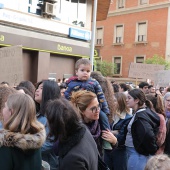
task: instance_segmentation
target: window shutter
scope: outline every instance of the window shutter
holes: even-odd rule
[[[121,70],[121,57],[114,57],[114,62],[116,65],[116,70],[114,70],[114,74],[120,74]]]
[[[124,0],[118,0],[118,8],[123,8],[124,6]]]
[[[140,0],[140,3],[143,4],[147,4],[148,0]]]
[[[115,57],[114,59],[114,63],[118,64],[121,63],[121,58]]]
[[[146,35],[146,23],[139,23],[138,34],[139,35]]]
[[[117,26],[116,29],[116,37],[122,37],[123,30],[123,26]]]
[[[103,29],[101,28],[97,28],[97,39],[102,39],[103,37]]]
[[[146,23],[139,23],[138,26],[138,41],[146,41]]]
[[[144,57],[140,56],[142,57],[136,57],[136,63],[144,63]]]

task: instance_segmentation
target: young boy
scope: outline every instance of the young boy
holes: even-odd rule
[[[91,65],[89,60],[87,59],[79,59],[76,63],[75,65],[76,77],[71,77],[67,82],[67,88],[65,92],[65,95],[66,99],[70,100],[71,93],[74,91],[83,90],[87,90],[92,92],[96,94],[100,105],[101,106],[100,117],[99,119],[102,130],[110,129],[110,125],[109,124],[107,115],[110,114],[109,111],[108,105],[107,103],[101,87],[99,83],[94,78],[93,80],[90,76],[91,72]],[[110,143],[106,141],[104,141],[103,144],[103,148],[111,150],[112,148]]]

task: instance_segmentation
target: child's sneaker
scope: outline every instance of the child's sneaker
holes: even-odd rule
[[[103,149],[110,150],[112,150],[113,149],[111,145],[108,141],[104,140],[103,141],[102,143]]]
[[[41,169],[44,170],[50,170],[50,166],[47,162],[42,160],[42,162]]]

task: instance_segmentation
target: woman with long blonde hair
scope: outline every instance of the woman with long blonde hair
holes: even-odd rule
[[[9,95],[17,92],[14,88],[6,86],[4,86],[0,85],[0,129],[3,129],[3,118],[2,111],[5,105],[5,101],[6,102]]]
[[[36,117],[36,113],[35,104],[33,100],[29,95],[21,93],[17,93],[15,94],[11,94],[8,98],[4,108],[2,112],[4,121],[3,120],[4,129],[0,131],[0,164],[2,169],[5,170],[13,169],[14,170],[29,170],[27,169],[36,170],[41,170],[41,151],[40,149],[43,144],[45,140],[46,135],[45,134],[45,130],[43,125],[37,121]]]

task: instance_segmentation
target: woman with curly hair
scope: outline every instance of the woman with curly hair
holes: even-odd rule
[[[102,89],[108,105],[110,112],[109,116],[108,114],[109,122],[110,123],[114,122],[113,121],[114,107],[114,101],[113,97],[114,93],[113,88],[111,82],[98,71],[95,71],[91,73],[91,77],[97,80],[99,83]]]

